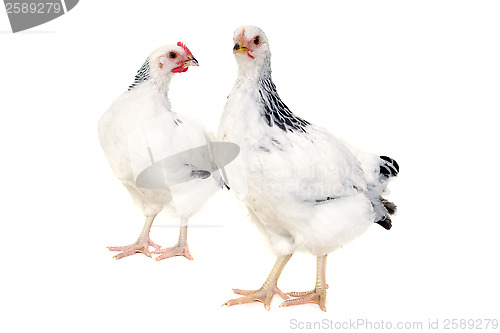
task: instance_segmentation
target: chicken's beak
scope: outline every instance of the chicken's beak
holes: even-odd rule
[[[233,52],[234,54],[239,53],[245,53],[251,50],[245,46],[243,42],[239,42],[234,45]]]
[[[193,57],[192,56],[188,56],[188,60],[183,62],[185,66],[199,66],[199,64],[197,60]]]

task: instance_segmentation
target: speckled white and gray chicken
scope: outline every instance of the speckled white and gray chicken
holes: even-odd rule
[[[273,296],[278,293],[284,300],[281,306],[287,306],[315,302],[325,311],[326,288],[325,269],[327,254],[333,251],[362,234],[375,222],[388,229],[392,226],[390,216],[395,212],[396,206],[382,197],[389,179],[399,173],[399,166],[392,158],[365,153],[347,144],[324,129],[293,114],[280,98],[271,77],[271,56],[268,39],[260,28],[253,26],[242,26],[235,30],[233,52],[239,67],[237,80],[228,98],[220,123],[218,136],[219,140],[237,143],[241,149],[240,156],[226,169],[228,186],[245,203],[254,222],[267,237],[278,259],[268,278],[260,289],[250,291],[234,289],[235,293],[245,296],[224,303],[229,306],[256,301],[261,301],[268,310]],[[306,251],[317,257],[317,274],[316,285],[313,291],[284,293],[277,288],[277,282],[282,270],[294,252],[299,250]]]

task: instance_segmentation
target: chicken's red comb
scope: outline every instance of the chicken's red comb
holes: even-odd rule
[[[186,51],[187,55],[193,57],[192,53],[191,52],[186,45],[179,41],[177,44],[177,45],[181,47]]]

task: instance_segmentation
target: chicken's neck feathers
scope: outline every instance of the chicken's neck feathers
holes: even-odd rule
[[[245,59],[239,59],[238,64],[239,64],[238,71],[238,80],[251,84],[255,84],[259,79],[271,77],[271,66],[270,53],[266,57],[260,60],[256,59],[255,60]]]
[[[259,94],[261,106],[261,111],[269,127],[277,126],[278,127],[285,132],[298,132],[307,133],[306,127],[311,124],[309,122],[293,114],[292,112],[281,99],[278,94],[276,87],[270,77],[259,80]]]
[[[170,83],[174,73],[163,74],[163,75],[158,72],[158,69],[151,66],[148,58],[137,72],[134,79],[134,82],[129,86],[128,91],[130,91],[138,87],[147,86],[151,88],[162,92],[167,95]]]
[[[246,59],[240,61],[238,77],[234,90],[240,92],[245,91],[252,94],[254,100],[258,103],[261,116],[269,127],[276,127],[285,132],[298,132],[307,133],[306,127],[311,123],[293,114],[292,112],[281,99],[273,82],[271,72],[270,55],[263,60],[261,64],[250,62]]]

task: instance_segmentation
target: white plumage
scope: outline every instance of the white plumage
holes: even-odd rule
[[[200,124],[186,116],[172,112],[168,96],[168,90],[170,82],[175,73],[185,72],[189,66],[198,64],[187,47],[180,42],[176,45],[168,45],[159,48],[152,53],[138,72],[129,90],[118,97],[100,119],[98,129],[100,142],[109,163],[118,178],[128,190],[134,201],[142,210],[147,219],[140,236],[135,243],[128,246],[108,248],[113,251],[122,251],[115,257],[119,259],[139,252],[151,256],[148,246],[153,246],[160,255],[157,260],[179,255],[192,259],[186,242],[187,221],[207,200],[217,190],[219,181],[214,180],[206,171],[197,169],[187,161],[179,160],[169,168],[165,168],[164,186],[145,186],[136,182],[139,173],[155,162],[184,151],[207,144],[207,138],[214,136],[203,129]],[[155,216],[163,209],[167,209],[181,220],[179,243],[172,248],[162,249],[149,239],[149,232]]]
[[[285,299],[296,295],[297,299],[284,301],[284,306],[309,302],[317,303],[325,311],[326,284],[324,280],[324,269],[326,255],[364,233],[375,221],[390,229],[389,213],[394,213],[395,206],[381,198],[389,177],[397,174],[399,166],[391,159],[362,152],[347,145],[324,129],[294,115],[280,99],[271,78],[270,52],[267,38],[261,29],[251,26],[237,28],[234,35],[234,51],[239,67],[238,78],[226,104],[219,128],[219,140],[240,144],[240,156],[226,168],[228,185],[246,205],[255,223],[267,235],[272,248],[279,258],[275,267],[261,289],[254,291],[234,290],[245,297],[228,301],[227,305],[241,304],[257,300],[263,302],[268,309],[273,294],[278,293]],[[298,250],[304,250],[318,257],[318,281],[315,290],[305,293],[291,293],[287,296],[277,289],[276,282],[282,269],[293,253]],[[381,171],[385,166],[389,172]]]

